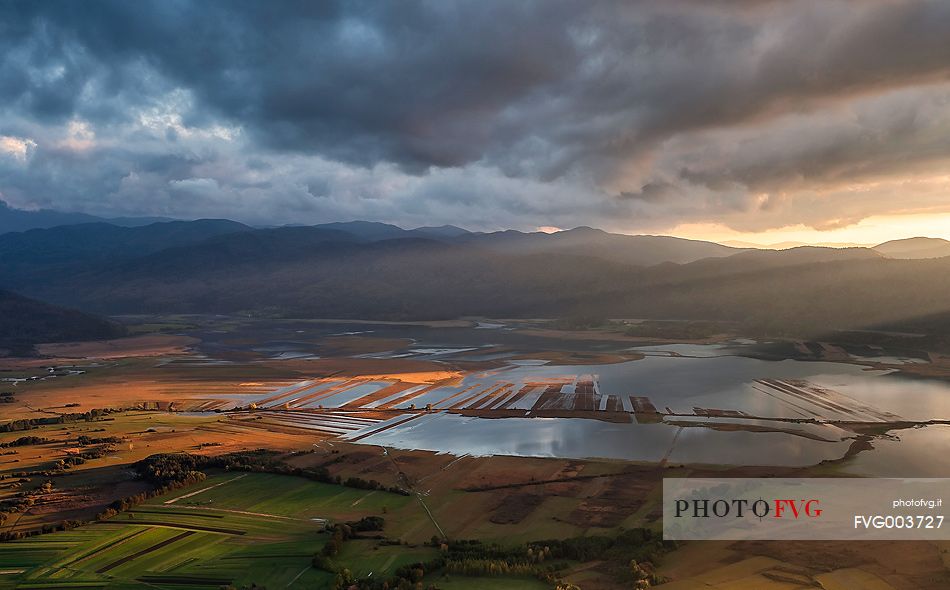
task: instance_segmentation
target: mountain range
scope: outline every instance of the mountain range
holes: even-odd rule
[[[23,231],[39,228],[49,228],[59,226],[85,223],[104,222],[120,226],[135,227],[165,221],[171,221],[171,219],[163,217],[120,217],[104,218],[77,212],[65,212],[47,209],[29,210],[18,209],[10,206],[4,201],[0,199],[0,234]]]
[[[553,233],[508,231],[481,233],[450,226],[403,229],[393,225],[363,221],[258,229],[228,220],[167,221],[129,228],[100,222],[0,234],[0,287],[51,303],[102,314],[147,313],[246,313],[266,316],[389,319],[432,319],[464,316],[529,317],[593,316],[666,319],[697,319],[736,323],[749,331],[788,334],[886,325],[950,311],[950,242],[925,238],[888,242],[872,248],[797,247],[786,250],[757,250],[664,236],[628,236],[585,227]]]

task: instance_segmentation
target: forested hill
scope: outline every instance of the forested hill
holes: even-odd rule
[[[119,324],[110,320],[74,310],[55,306],[21,296],[5,290],[0,290],[0,348],[18,353],[29,352],[33,345],[40,343],[105,339],[119,337],[125,335],[125,329]]]
[[[574,315],[632,318],[717,320],[733,322],[770,334],[806,334],[828,329],[851,329],[913,321],[950,310],[950,258],[899,259],[873,249],[804,247],[780,251],[731,249],[716,244],[658,236],[622,236],[584,227],[555,234],[508,232],[478,234],[451,227],[408,229],[365,222],[319,226],[257,229],[222,220],[154,224],[139,228],[117,228],[99,223],[0,235],[0,286],[38,299],[101,314],[166,312],[183,313],[248,313],[253,315],[382,319],[438,319],[471,315],[505,317],[562,317]]]

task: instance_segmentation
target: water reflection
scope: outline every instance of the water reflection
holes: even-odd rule
[[[739,465],[767,465],[804,466],[842,457],[850,445],[850,440],[815,440],[778,432],[722,431],[704,427],[683,427],[667,424],[610,423],[597,420],[574,418],[520,418],[490,419],[440,413],[425,416],[402,425],[362,439],[361,443],[408,449],[420,449],[458,454],[577,458],[601,458],[649,462],[696,463]]]
[[[946,477],[950,472],[950,425],[939,424],[891,431],[887,437],[877,438],[872,441],[873,450],[861,453],[849,459],[842,468],[845,472],[863,476],[904,477]]]

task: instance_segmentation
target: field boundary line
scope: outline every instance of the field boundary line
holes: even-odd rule
[[[189,498],[209,490],[246,477],[248,474],[245,473],[223,482],[218,483],[184,495],[165,501],[163,504],[167,505],[172,504],[182,499]]]
[[[189,506],[188,509],[199,510],[216,511],[221,512],[238,514],[252,516],[256,516],[297,521],[309,521],[313,519],[307,519],[263,513],[210,507],[194,506]],[[163,505],[151,505],[157,508],[175,508],[172,506]],[[197,517],[202,515],[193,515]]]
[[[147,554],[158,550],[194,534],[194,531],[185,531],[180,534],[164,540],[158,543],[108,564],[99,569],[94,572],[102,574],[109,571],[119,566],[132,561]]]
[[[307,566],[296,575],[285,587],[289,587],[293,584],[305,573],[311,569],[313,569],[312,566]]]

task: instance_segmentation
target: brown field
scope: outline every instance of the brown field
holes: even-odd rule
[[[823,588],[827,590],[851,589],[888,590],[937,589],[946,587],[946,565],[943,561],[946,550],[936,543],[922,542],[878,542],[850,543],[806,541],[785,541],[781,542],[690,542],[668,557],[659,572],[674,581],[663,587],[673,590],[691,590],[695,588]]]
[[[56,359],[112,359],[132,357],[142,357],[181,354],[186,352],[190,346],[199,343],[198,339],[187,336],[152,334],[112,340],[89,342],[42,344],[37,347],[39,354]]]

